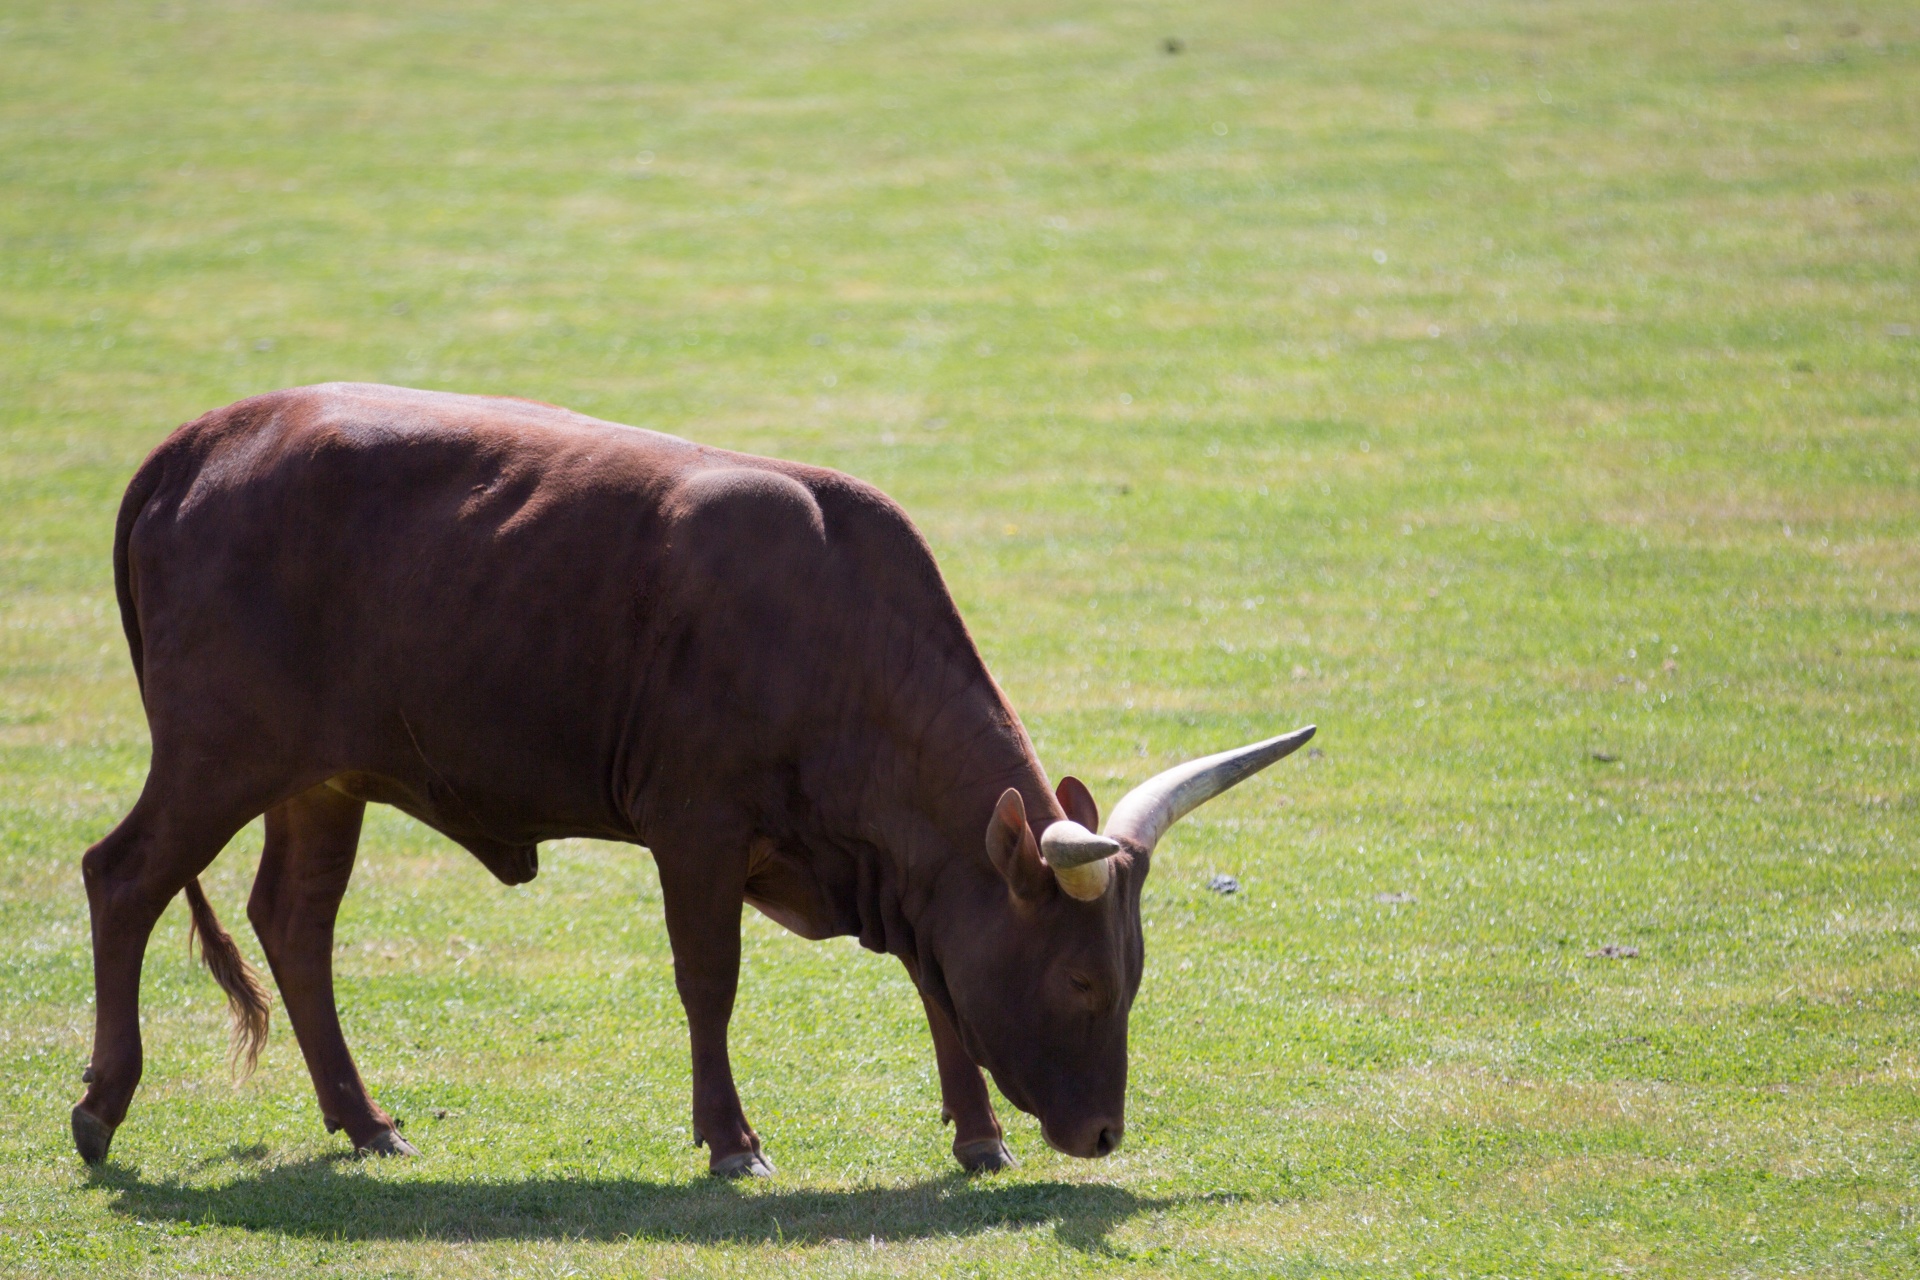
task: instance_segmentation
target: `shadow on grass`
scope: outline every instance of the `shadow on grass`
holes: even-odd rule
[[[1115,1253],[1105,1236],[1127,1218],[1184,1203],[1184,1199],[1148,1199],[1115,1187],[1054,1182],[1017,1183],[950,1175],[906,1186],[824,1190],[741,1189],[734,1184],[706,1179],[684,1183],[566,1176],[510,1182],[385,1180],[360,1175],[352,1156],[336,1155],[264,1169],[219,1186],[196,1186],[173,1180],[151,1182],[116,1162],[94,1170],[91,1184],[117,1192],[111,1211],[139,1220],[169,1220],[342,1240],[643,1239],[689,1243],[814,1243],[956,1236],[1053,1224],[1061,1243],[1086,1252]]]

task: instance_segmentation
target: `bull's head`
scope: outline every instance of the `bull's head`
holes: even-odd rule
[[[1010,788],[1001,797],[986,832],[987,853],[1004,882],[1010,910],[985,914],[999,925],[979,929],[956,949],[967,960],[945,965],[947,984],[968,1048],[1012,1103],[1040,1118],[1046,1142],[1064,1153],[1084,1157],[1105,1156],[1118,1147],[1124,1128],[1128,1014],[1141,979],[1143,955],[1139,892],[1157,841],[1171,825],[1194,808],[1297,749],[1313,736],[1312,727],[1178,766],[1150,779],[1119,800],[1101,834],[1093,797],[1078,779],[1064,777],[1055,793],[1067,818],[1052,821],[1035,837],[1020,791]]]

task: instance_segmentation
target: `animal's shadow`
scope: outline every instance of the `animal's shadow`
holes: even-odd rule
[[[219,1186],[202,1187],[175,1180],[149,1181],[117,1162],[95,1170],[92,1184],[115,1191],[111,1211],[132,1218],[229,1226],[318,1238],[351,1240],[642,1239],[688,1243],[903,1240],[1052,1225],[1060,1242],[1084,1252],[1119,1253],[1105,1238],[1117,1225],[1134,1216],[1173,1206],[1180,1200],[1144,1198],[1111,1186],[969,1179],[957,1173],[905,1186],[822,1190],[743,1189],[721,1181],[664,1182],[567,1176],[509,1182],[385,1180],[358,1175],[351,1157],[333,1156],[273,1167]]]

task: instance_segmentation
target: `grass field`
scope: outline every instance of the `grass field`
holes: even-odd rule
[[[15,3],[0,8],[0,1271],[24,1275],[1873,1275],[1920,1275],[1920,10],[1906,3],[963,4]],[[462,852],[392,813],[371,819],[336,956],[344,1020],[364,1073],[424,1156],[362,1163],[325,1132],[284,1018],[251,1082],[228,1082],[222,998],[186,952],[180,905],[158,927],[145,974],[146,1080],[106,1167],[87,1172],[66,1133],[91,1035],[89,941],[76,862],[138,793],[147,738],[111,598],[111,514],[133,466],[174,424],[249,393],[332,378],[525,395],[701,440],[840,467],[882,485],[917,517],[1050,770],[1087,777],[1104,804],[1165,763],[1315,720],[1318,745],[1177,828],[1152,870],[1126,1149],[1094,1165],[1057,1156],[1003,1103],[1019,1170],[969,1182],[953,1170],[918,1003],[897,964],[751,920],[734,1047],[745,1103],[782,1173],[764,1186],[713,1184],[689,1139],[687,1062],[651,861],[634,848],[548,845],[537,882],[507,891]],[[258,963],[242,909],[259,843],[255,827],[208,874],[209,893]]]

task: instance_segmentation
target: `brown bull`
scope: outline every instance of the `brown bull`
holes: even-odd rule
[[[233,1004],[237,1049],[250,1063],[266,1032],[267,997],[210,910],[195,879],[244,823],[265,813],[266,843],[248,908],[313,1079],[325,1123],[367,1152],[412,1152],[361,1080],[341,1033],[332,993],[332,936],[367,801],[391,804],[459,842],[508,885],[532,878],[541,839],[591,837],[645,844],[657,860],[677,982],[691,1028],[694,1132],[717,1174],[771,1173],[737,1095],[726,1050],[745,902],[808,939],[845,935],[901,959],[923,997],[957,1159],[972,1170],[1012,1163],[979,1068],[1067,1154],[1103,1156],[1122,1140],[1128,1012],[1142,974],[1139,895],[1157,837],[1181,814],[1305,742],[1311,728],[1166,772],[1123,798],[1101,836],[1092,796],[1072,777],[1051,791],[1022,725],[984,666],[921,538],[898,507],[871,487],[829,470],[731,453],[525,401],[338,384],[256,396],[180,428],[144,462],[125,494],[113,547],[117,595],[154,742],[149,777],[132,812],[82,860],[92,922],[98,1019],[86,1093],[71,1117],[80,1155],[102,1160],[143,1069],[137,1002],[143,954],[157,917],[184,889],[208,962]]]

